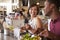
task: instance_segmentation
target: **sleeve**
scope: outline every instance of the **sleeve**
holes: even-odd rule
[[[51,19],[48,19],[48,31],[50,31],[50,25]]]

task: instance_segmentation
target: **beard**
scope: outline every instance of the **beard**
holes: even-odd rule
[[[52,11],[51,10],[47,12],[46,11],[45,16],[51,16]]]
[[[50,16],[50,13],[46,13],[45,16]]]

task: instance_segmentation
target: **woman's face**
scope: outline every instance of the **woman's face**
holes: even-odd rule
[[[30,16],[34,16],[34,18],[37,14],[37,7],[35,5],[33,8],[32,6],[29,10],[29,12]]]

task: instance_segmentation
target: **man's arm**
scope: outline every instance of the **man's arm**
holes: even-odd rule
[[[49,38],[53,40],[60,40],[60,35],[55,35],[55,34],[50,32],[50,31],[45,30],[43,31],[38,35],[43,36]]]
[[[49,34],[48,38],[50,38],[54,40],[60,40],[60,35],[56,35],[53,33],[49,32]]]

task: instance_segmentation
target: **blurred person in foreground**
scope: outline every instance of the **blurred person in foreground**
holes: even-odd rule
[[[37,16],[39,11],[39,10],[36,4],[32,4],[34,5],[31,5],[28,11],[30,12],[28,13],[29,15],[30,20],[29,21],[26,25],[25,23],[25,28],[24,29],[29,31],[27,32],[30,32],[32,34],[37,34],[35,33],[39,34],[38,33],[41,29],[42,28],[42,24],[41,19]],[[23,28],[22,27],[22,29],[23,29]]]
[[[45,3],[44,11],[46,16],[49,16],[51,18],[50,27],[50,31],[46,30],[43,31],[38,35],[43,36],[49,38],[52,40],[60,40],[60,14],[59,10],[60,4],[60,0],[46,0]]]

